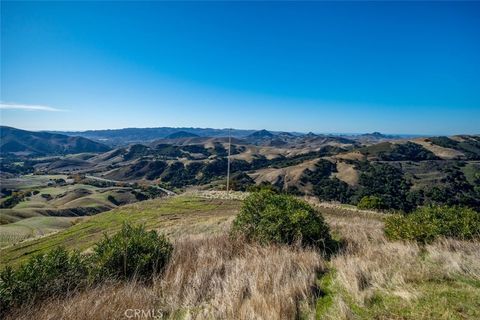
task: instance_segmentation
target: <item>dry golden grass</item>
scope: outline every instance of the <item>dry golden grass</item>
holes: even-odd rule
[[[418,139],[410,140],[413,142],[419,144],[429,151],[430,151],[440,158],[443,159],[454,159],[463,158],[465,155],[461,152],[457,150],[449,148],[447,148],[436,145],[424,138],[420,138]]]
[[[471,242],[448,239],[442,239],[424,247],[412,242],[392,242],[387,240],[383,233],[383,223],[381,217],[373,215],[369,212],[356,212],[354,216],[333,210],[326,214],[326,219],[335,233],[340,234],[345,243],[344,247],[341,253],[332,258],[330,265],[334,271],[333,284],[339,292],[335,297],[331,311],[325,318],[334,319],[351,319],[355,313],[350,307],[352,302],[358,306],[368,308],[372,300],[379,296],[399,298],[407,308],[424,295],[418,288],[420,284],[424,283],[453,280],[457,277],[464,277],[469,279],[480,280],[480,242]],[[469,318],[455,313],[455,306],[451,306],[452,313],[444,315],[444,319],[451,317]],[[386,319],[405,319],[404,316],[389,314]],[[424,315],[423,319],[430,319],[432,315]]]
[[[246,198],[249,194],[249,192],[233,191],[225,192],[227,191],[215,190],[205,190],[191,189],[184,194],[189,195],[196,197],[199,197],[209,199],[235,200],[245,200]]]
[[[8,316],[12,319],[122,319],[127,309],[155,310],[167,314],[172,318],[180,316],[190,319],[291,319],[296,318],[303,312],[313,315],[315,282],[319,273],[325,270],[321,256],[316,252],[311,250],[281,246],[271,246],[263,247],[239,241],[232,241],[226,235],[222,236],[189,238],[176,243],[174,255],[163,276],[149,286],[133,282],[125,284],[108,284],[79,293],[68,299],[51,300],[28,308],[24,308]]]
[[[336,164],[337,172],[333,175],[351,186],[354,186],[358,184],[359,176],[359,172],[356,170],[354,165],[345,162],[339,161]]]
[[[249,176],[254,179],[257,184],[262,182],[266,182],[274,184],[281,178],[284,183],[286,188],[289,186],[301,186],[299,182],[303,174],[306,169],[313,170],[315,169],[315,165],[318,161],[318,159],[314,159],[312,160],[308,160],[296,165],[294,165],[282,168],[268,168],[257,170]]]
[[[331,279],[328,283],[321,283],[320,289],[329,292],[331,300],[328,306],[317,315],[321,319],[478,319],[480,302],[468,301],[480,296],[480,288],[466,284],[470,281],[480,281],[480,243],[443,239],[423,247],[411,242],[388,242],[383,233],[383,214],[370,211],[354,210],[348,207],[332,204],[321,204],[309,197],[308,202],[319,207],[330,226],[334,235],[342,240],[342,249],[328,261],[324,261],[319,253],[312,250],[282,246],[260,246],[239,241],[232,241],[224,234],[232,220],[222,224],[223,234],[202,234],[176,238],[174,254],[163,276],[150,285],[132,282],[107,284],[75,294],[68,298],[50,300],[9,314],[9,319],[125,319],[124,312],[128,309],[154,310],[157,315],[161,312],[169,318],[188,319],[292,319],[313,317],[315,301],[318,296],[317,279],[326,271]],[[456,282],[459,277],[466,279],[463,284]],[[328,301],[322,297],[320,303]],[[379,296],[381,303],[375,302]]]

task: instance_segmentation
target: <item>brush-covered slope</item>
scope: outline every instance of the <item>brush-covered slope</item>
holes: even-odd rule
[[[56,154],[68,154],[90,152],[104,152],[109,150],[109,147],[103,144],[81,137],[73,137],[60,134],[54,134],[46,132],[35,132],[23,130],[5,126],[0,126],[0,153],[19,153],[45,155]]]
[[[388,161],[411,161],[434,160],[440,159],[435,154],[419,144],[408,141],[399,143],[383,142],[358,149],[361,153],[370,159]]]

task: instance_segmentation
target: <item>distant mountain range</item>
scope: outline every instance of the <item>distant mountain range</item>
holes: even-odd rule
[[[114,129],[100,130],[76,131],[64,131],[58,132],[52,131],[52,133],[58,133],[73,136],[81,136],[90,139],[102,142],[109,145],[114,146],[124,145],[132,143],[149,142],[160,139],[170,139],[180,132],[185,138],[187,134],[202,137],[227,137],[231,131],[232,137],[243,138],[255,132],[255,130],[223,129],[201,128],[181,127],[177,128],[169,127],[160,127],[156,128],[136,128]]]
[[[194,133],[190,132],[182,131],[177,131],[179,132],[175,132],[165,137],[167,139],[172,139],[187,138],[200,137],[200,136]]]
[[[95,130],[79,132],[34,132],[3,126],[1,130],[1,150],[2,154],[9,153],[43,155],[52,155],[91,152],[104,152],[116,147],[120,147],[135,144],[183,144],[197,143],[211,139],[224,139],[230,135],[238,143],[274,147],[298,147],[321,146],[328,144],[339,146],[355,146],[359,144],[371,144],[401,139],[405,137],[393,135],[387,135],[377,132],[354,135],[330,135],[309,133],[305,134],[296,132],[281,132],[269,131],[264,129],[256,131],[252,130],[197,128],[172,128],[168,127],[154,128],[132,128],[108,130]]]
[[[203,128],[181,127],[177,128],[169,127],[160,127],[156,128],[133,128],[80,131],[51,131],[51,133],[57,133],[72,136],[79,136],[101,142],[111,146],[116,146],[127,145],[133,143],[144,143],[151,142],[162,139],[171,139],[201,137],[208,137],[212,138],[232,136],[234,138],[238,138],[245,139],[253,143],[264,143],[268,140],[274,140],[272,145],[279,145],[283,139],[293,139],[301,136],[318,137],[325,137],[342,138],[365,142],[371,142],[413,137],[413,135],[387,135],[377,132],[362,134],[315,134],[311,132],[307,134],[296,132],[281,132],[264,130],[221,129]]]
[[[88,152],[104,152],[111,149],[104,144],[87,139],[83,137],[74,137],[61,134],[44,132],[35,132],[23,130],[5,126],[0,126],[0,154],[12,153],[44,155],[61,154],[68,154]]]

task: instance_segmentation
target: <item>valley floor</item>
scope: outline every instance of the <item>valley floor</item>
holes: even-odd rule
[[[9,314],[10,319],[49,319],[54,318],[75,319],[123,319],[130,309],[149,311],[165,318],[186,319],[410,319],[480,319],[480,242],[442,240],[423,247],[413,243],[387,241],[383,234],[382,214],[355,210],[345,207],[327,206],[316,203],[342,246],[340,251],[328,258],[313,250],[282,246],[259,246],[230,239],[227,234],[230,225],[242,202],[220,194],[196,194],[152,200],[125,206],[93,216],[63,231],[41,238],[17,244],[0,250],[0,265],[16,265],[32,254],[60,245],[85,251],[107,231],[111,233],[119,229],[124,220],[145,224],[149,228],[166,232],[175,244],[174,254],[164,275],[151,285],[133,282],[125,284],[112,283],[93,288],[64,299],[53,299]]]

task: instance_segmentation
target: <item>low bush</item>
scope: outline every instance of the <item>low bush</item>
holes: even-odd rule
[[[63,248],[59,247],[43,255],[39,254],[32,257],[24,264],[15,270],[11,267],[7,267],[0,272],[0,314],[12,307],[33,302],[40,298],[44,298],[62,294],[74,291],[79,287],[83,286],[87,283],[88,265],[85,259],[77,252],[68,252]]]
[[[386,208],[383,199],[379,197],[375,196],[363,196],[357,205],[358,209],[366,209],[381,210]]]
[[[165,236],[154,231],[146,231],[143,226],[133,226],[128,224],[124,224],[120,232],[111,237],[105,235],[105,238],[94,247],[93,252],[92,259],[94,266],[94,278],[131,278],[135,276],[139,278],[150,278],[154,275],[162,271],[169,259],[173,248],[172,244],[167,240]]]
[[[385,234],[391,239],[397,239],[414,240],[423,243],[428,243],[440,236],[467,240],[480,237],[480,214],[472,209],[465,207],[429,206],[420,208],[408,215],[393,215],[386,218],[385,225]]]
[[[111,237],[106,237],[95,246],[93,254],[87,256],[81,254],[76,251],[70,252],[60,247],[45,254],[37,254],[15,269],[8,266],[0,272],[0,317],[12,308],[35,302],[38,300],[54,296],[65,296],[89,285],[95,284],[105,280],[126,279],[136,276],[140,279],[145,280],[162,271],[170,257],[173,247],[163,235],[159,235],[154,231],[146,231],[143,226],[134,226],[125,223],[120,232]]]
[[[253,193],[246,198],[240,213],[237,216],[233,223],[232,230],[233,236],[242,236],[249,240],[256,241],[262,243],[273,243],[288,244],[301,243],[302,245],[317,246],[325,249],[333,245],[328,226],[324,221],[323,217],[311,206],[307,203],[292,196],[283,194],[277,194],[271,191],[265,190]]]
[[[272,192],[273,193],[279,193],[282,191],[276,186],[271,184],[271,183],[264,181],[259,184],[254,184],[248,187],[247,186],[247,191],[251,193],[257,192],[268,191]]]

